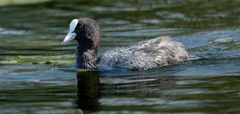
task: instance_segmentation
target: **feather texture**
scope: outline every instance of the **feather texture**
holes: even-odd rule
[[[162,37],[157,37],[157,38],[141,42],[136,45],[130,47],[117,49],[105,52],[101,57],[97,67],[103,69],[109,70],[113,70],[117,68],[128,69],[144,69],[144,70],[158,67],[170,64],[173,64],[178,62],[187,60],[189,56],[187,52],[183,47],[183,45],[179,42],[173,41],[170,37],[166,36]]]

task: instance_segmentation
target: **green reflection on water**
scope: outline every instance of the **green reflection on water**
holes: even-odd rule
[[[12,5],[25,4],[31,4],[36,3],[50,1],[48,0],[1,0],[0,2],[0,6]]]

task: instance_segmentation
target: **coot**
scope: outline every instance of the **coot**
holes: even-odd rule
[[[99,27],[97,23],[93,19],[89,18],[81,18],[77,19],[73,19],[70,24],[68,33],[61,44],[65,44],[70,41],[74,39],[78,42],[76,55],[76,59],[77,67],[83,69],[87,69],[91,70],[96,69],[115,70],[118,69],[133,69],[144,70],[163,66],[176,63],[187,60],[189,57],[188,53],[180,42],[174,41],[169,37],[167,36],[162,37],[158,37],[153,39],[141,42],[136,45],[131,46],[123,48],[114,49],[106,52],[102,54],[98,57],[97,53],[100,40]]]

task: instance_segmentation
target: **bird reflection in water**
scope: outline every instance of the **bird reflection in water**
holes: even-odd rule
[[[77,71],[77,99],[76,103],[78,108],[85,111],[97,111],[101,109],[99,101],[100,95],[100,88],[99,73],[96,71]]]
[[[101,84],[100,81],[100,76],[99,72],[93,71],[78,71],[77,74],[77,102],[76,100],[77,107],[84,111],[88,111],[93,112],[97,111],[102,110],[103,104],[102,106],[99,100],[101,95],[102,98],[103,97],[109,96],[118,98],[119,97],[136,97],[153,98],[151,97],[162,99],[162,98],[167,99],[171,99],[176,98],[178,97],[177,93],[175,97],[175,95],[170,95],[165,93],[164,91],[167,91],[173,89],[174,91],[177,86],[176,83],[179,80],[178,77],[172,76],[161,76],[163,77],[158,76],[154,77],[144,76],[132,76],[124,77],[120,76],[110,77],[102,77],[101,75]]]

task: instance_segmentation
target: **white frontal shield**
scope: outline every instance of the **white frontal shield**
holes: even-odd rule
[[[69,27],[69,32],[68,33],[65,37],[62,43],[62,44],[66,44],[70,41],[74,39],[76,35],[76,33],[74,33],[74,31],[78,23],[78,19],[73,19],[70,24]]]

